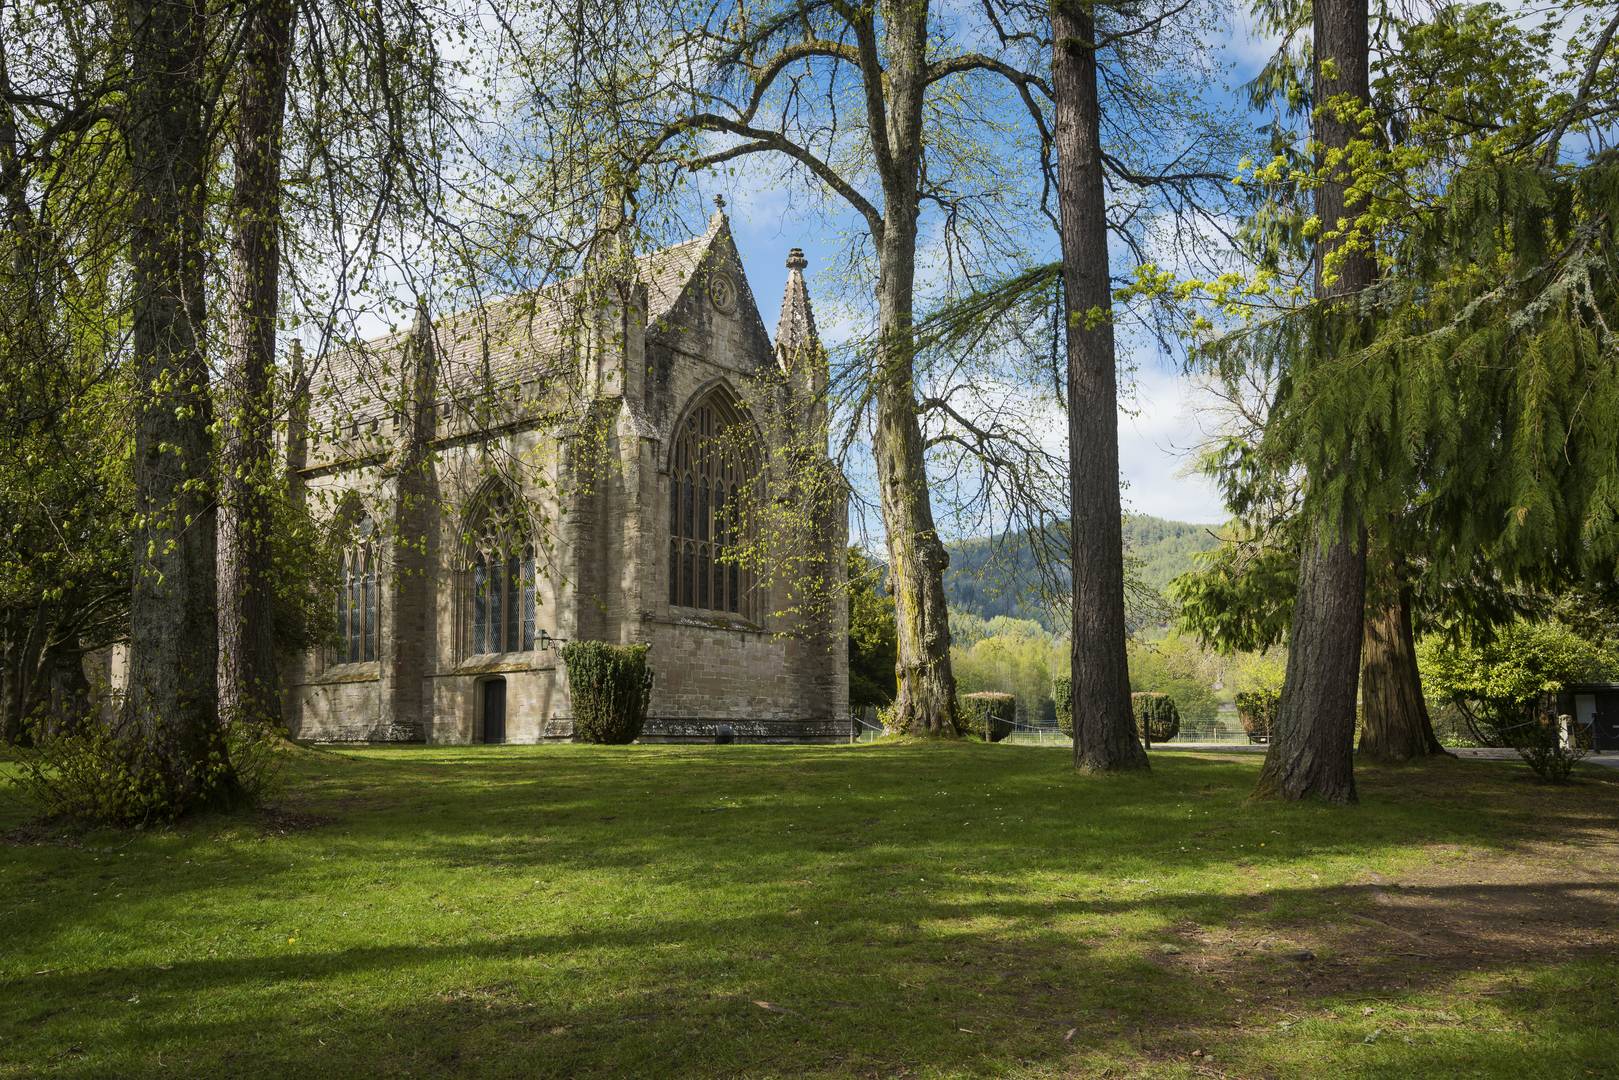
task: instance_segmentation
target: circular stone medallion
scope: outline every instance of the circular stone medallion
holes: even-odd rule
[[[716,309],[727,314],[735,310],[737,295],[736,284],[729,274],[720,270],[710,271],[708,279],[709,296]]]

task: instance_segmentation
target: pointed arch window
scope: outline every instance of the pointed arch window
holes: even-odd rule
[[[377,566],[378,555],[374,522],[364,517],[355,528],[354,538],[342,554],[337,602],[337,617],[339,636],[337,663],[373,662],[377,657],[379,596]]]
[[[464,577],[464,591],[468,599],[468,653],[472,655],[530,651],[535,647],[537,616],[536,570],[535,549],[524,517],[508,494],[502,491],[482,504],[473,522],[471,548]]]
[[[749,486],[757,482],[760,472],[751,426],[729,392],[717,387],[688,411],[675,435],[670,474],[669,604],[757,618],[754,576],[738,557],[752,538],[746,494]]]

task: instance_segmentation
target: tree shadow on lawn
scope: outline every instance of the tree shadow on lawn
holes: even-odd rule
[[[193,898],[228,912],[230,891],[298,889],[312,860],[348,868],[347,892],[306,897],[300,919],[330,904],[369,905],[385,931],[327,935],[324,948],[55,971],[14,980],[2,991],[0,1068],[83,1073],[227,1072],[242,1074],[719,1075],[1050,1072],[1088,1054],[1163,1065],[1206,1045],[1247,1045],[1254,1029],[1300,1008],[1387,986],[1404,995],[1444,988],[1461,975],[1613,956],[1616,903],[1612,782],[1562,792],[1522,784],[1499,767],[1445,762],[1421,771],[1362,771],[1365,806],[1350,812],[1244,803],[1257,761],[1161,760],[1155,777],[1073,782],[1065,762],[975,747],[760,754],[557,752],[421,764],[396,756],[303,778],[296,807],[318,814],[359,793],[360,807],[326,828],[243,845],[194,829],[175,852],[208,855],[208,871],[158,874],[124,890],[179,921]],[[67,896],[20,928],[34,942],[103,925],[104,911]],[[1541,880],[1483,880],[1478,847],[1494,847],[1503,873],[1530,860]],[[1589,874],[1545,854],[1572,833],[1593,852]],[[460,922],[422,908],[428,897],[462,906]],[[1396,871],[1416,889],[1395,889],[1375,867]],[[1528,1020],[1545,1006],[1501,999]],[[1331,884],[1298,884],[1329,864]],[[1539,918],[1543,930],[1515,937],[1511,929]]]
[[[53,973],[26,980],[33,1001],[74,1003],[61,1012],[14,1001],[6,1013],[21,1028],[6,1042],[41,1067],[65,1046],[88,1048],[83,1064],[129,1074],[171,1070],[249,1075],[407,1074],[526,1075],[892,1075],[904,1069],[972,1074],[1055,1066],[1070,1053],[1094,1051],[1168,1060],[1244,1038],[1323,1003],[1445,989],[1459,973],[1548,967],[1592,957],[1592,940],[1566,933],[1572,924],[1610,927],[1602,943],[1610,963],[1619,886],[1612,879],[1537,886],[1450,885],[1418,889],[1425,925],[1446,908],[1472,911],[1480,932],[1470,937],[1445,917],[1443,935],[1427,937],[1415,964],[1402,912],[1375,907],[1385,887],[1374,885],[1275,891],[1339,908],[1348,917],[1309,926],[1227,929],[1234,947],[1190,934],[1183,952],[1142,957],[1110,947],[1105,935],[1081,937],[1040,928],[1056,916],[1116,916],[1140,909],[1180,925],[1230,907],[1230,897],[1190,894],[1121,901],[992,906],[996,931],[972,929],[981,905],[926,903],[849,922],[807,948],[782,939],[769,925],[778,912],[670,920],[448,944],[358,947],[332,952],[183,962],[164,970],[115,968],[84,974]],[[1527,994],[1505,1009],[1544,1025],[1544,1003]],[[1289,951],[1308,941],[1317,958],[1291,960]],[[1531,919],[1553,933],[1513,933]],[[698,947],[714,940],[728,943],[721,957]],[[808,906],[799,925],[834,909]],[[1516,1051],[1530,1061],[1546,1050],[1520,1044]],[[1378,912],[1372,927],[1352,914],[1369,908]],[[43,1026],[55,1037],[28,1037]]]

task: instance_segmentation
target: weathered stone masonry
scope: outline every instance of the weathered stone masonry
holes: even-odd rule
[[[335,360],[314,378],[308,425],[288,441],[289,463],[316,511],[375,524],[378,552],[374,602],[367,581],[355,583],[349,615],[375,622],[375,654],[321,651],[293,665],[286,709],[296,737],[329,741],[531,742],[572,736],[571,704],[555,638],[649,643],[655,676],[646,740],[712,738],[720,722],[752,740],[836,739],[847,730],[847,616],[840,592],[789,617],[785,582],[730,574],[714,561],[694,561],[696,580],[714,582],[706,603],[671,601],[671,557],[713,545],[671,543],[675,515],[695,513],[680,502],[674,459],[679,432],[699,415],[733,417],[757,432],[761,460],[769,460],[782,426],[763,419],[785,413],[791,429],[823,433],[826,371],[796,250],[774,343],[764,327],[723,213],[716,213],[703,237],[625,263],[598,297],[553,290],[438,319],[420,311],[413,329]],[[840,497],[817,511],[799,543],[819,551],[840,586],[847,511]],[[723,481],[694,504],[699,529],[721,530]],[[519,507],[517,525],[486,526],[491,507]],[[591,420],[564,429],[550,419],[564,412]],[[488,555],[478,536],[503,536],[501,552]],[[584,400],[562,401],[560,387],[582,384]],[[535,571],[491,579],[532,557]],[[577,365],[578,379],[556,379],[559,364]],[[490,710],[504,699],[504,732]],[[523,647],[490,651],[495,639]]]

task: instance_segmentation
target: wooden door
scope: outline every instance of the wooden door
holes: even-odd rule
[[[506,742],[506,683],[504,679],[493,679],[483,683],[482,704],[482,742],[490,744],[498,744]]]

